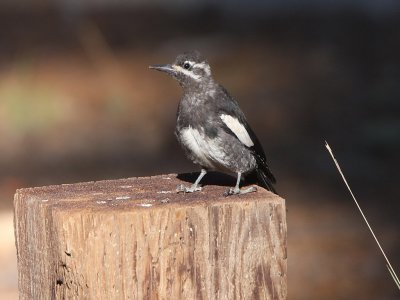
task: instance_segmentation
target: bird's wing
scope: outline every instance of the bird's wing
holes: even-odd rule
[[[223,127],[227,133],[235,136],[239,141],[253,152],[257,162],[258,168],[262,170],[265,176],[262,181],[267,181],[266,185],[271,189],[271,185],[268,181],[276,184],[276,180],[267,163],[266,156],[260,142],[248,123],[237,102],[231,97],[229,95],[225,89],[222,89],[223,93],[220,95],[223,99],[218,100],[219,112],[219,118],[221,119]]]

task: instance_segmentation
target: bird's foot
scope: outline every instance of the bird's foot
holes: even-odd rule
[[[257,190],[257,188],[253,186],[242,190],[239,188],[238,187],[230,188],[224,193],[224,196],[236,195],[245,194],[258,191]]]
[[[176,191],[178,193],[190,193],[200,191],[202,190],[202,187],[197,185],[192,185],[191,187],[187,187],[181,184],[177,186]]]

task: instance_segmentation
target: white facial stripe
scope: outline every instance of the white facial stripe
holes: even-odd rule
[[[197,81],[199,81],[201,77],[198,75],[194,74],[194,73],[179,66],[175,65],[173,67],[176,71],[184,74],[192,78]]]
[[[200,63],[196,64],[192,67],[195,68],[203,69],[208,76],[209,74],[210,76],[211,72],[209,65],[205,63]]]
[[[192,66],[196,63],[192,61],[186,61],[183,63],[188,63]]]
[[[229,115],[223,114],[219,116],[221,119],[225,124],[236,136],[242,143],[248,147],[252,147],[254,144],[249,135],[243,124],[240,123],[238,119]]]

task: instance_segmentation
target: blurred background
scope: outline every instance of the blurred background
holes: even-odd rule
[[[148,65],[172,62],[177,54],[187,50],[198,49],[209,59],[215,77],[238,101],[265,148],[272,169],[278,180],[277,189],[287,202],[288,216],[288,284],[290,299],[398,299],[399,294],[386,268],[385,263],[338,174],[324,146],[324,140],[329,141],[358,199],[396,270],[400,273],[400,201],[399,197],[400,103],[400,2],[395,0],[365,1],[272,0],[264,3],[260,1],[187,1],[23,0],[2,0],[0,6],[0,299],[17,299],[17,271],[12,219],[12,199],[17,188],[84,181],[196,171],[196,167],[186,160],[173,135],[176,109],[181,93],[179,85],[164,74],[148,70]]]

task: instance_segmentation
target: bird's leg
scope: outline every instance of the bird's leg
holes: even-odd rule
[[[178,185],[177,190],[176,188],[177,193],[183,192],[186,193],[190,193],[203,190],[202,189],[202,188],[199,184],[202,178],[206,175],[207,171],[205,169],[201,169],[201,171],[199,175],[194,184],[190,187],[186,187],[183,185]]]
[[[253,186],[246,189],[241,190],[239,187],[240,183],[241,176],[241,172],[238,172],[237,179],[237,181],[235,187],[233,188],[228,189],[224,194],[225,196],[241,194],[244,194],[257,191],[257,188]]]

